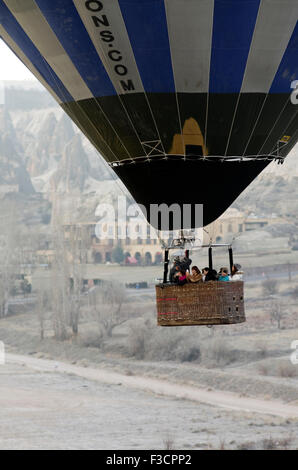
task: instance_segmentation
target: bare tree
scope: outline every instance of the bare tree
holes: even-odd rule
[[[50,298],[49,295],[49,291],[46,289],[39,289],[37,293],[37,296],[36,309],[39,321],[40,331],[40,338],[42,342],[44,340],[45,332],[45,320],[46,312],[50,310],[51,306]]]
[[[20,272],[22,261],[22,241],[20,231],[20,227],[17,221],[17,210],[15,204],[10,203],[2,204],[1,205],[1,217],[4,221],[1,226],[0,247],[0,318],[6,316],[8,312],[9,298],[11,293],[14,290],[16,277]]]
[[[285,313],[284,308],[280,301],[276,300],[271,304],[270,309],[270,318],[272,325],[275,321],[279,330],[281,327],[281,322],[284,317],[285,317]]]
[[[78,327],[82,304],[82,299],[83,281],[84,283],[83,274],[82,263],[86,262],[88,246],[88,229],[83,225],[72,225],[70,228],[68,240],[68,263],[70,264],[71,280],[70,313],[69,311],[70,324],[73,334],[78,335]]]
[[[278,294],[277,293],[278,291],[278,283],[276,280],[272,279],[268,279],[262,282],[263,293],[265,296]]]
[[[127,320],[126,316],[121,314],[122,306],[126,299],[126,292],[124,286],[115,282],[104,283],[101,287],[94,290],[90,296],[93,309],[96,315],[102,337],[106,336],[111,337],[114,328]]]
[[[82,264],[87,261],[87,254],[90,243],[90,238],[88,234],[88,227],[83,224],[77,223],[72,219],[72,214],[75,214],[75,209],[71,202],[67,205],[65,214],[62,216],[61,201],[56,193],[53,204],[52,225],[54,256],[52,266],[52,284],[54,305],[53,314],[54,329],[56,338],[64,340],[67,336],[67,328],[70,327],[73,335],[78,335],[79,329],[79,323],[82,307],[83,273],[83,268]]]
[[[63,231],[62,227],[56,224],[53,228],[53,241],[54,255],[52,264],[51,277],[52,299],[52,319],[55,338],[59,340],[65,340],[67,337],[67,319],[69,315],[70,278],[70,274],[68,270],[68,265],[66,261],[66,254]]]

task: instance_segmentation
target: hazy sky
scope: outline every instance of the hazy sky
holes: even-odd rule
[[[0,80],[36,80],[34,76],[11,51],[0,38]]]

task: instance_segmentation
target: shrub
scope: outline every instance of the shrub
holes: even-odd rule
[[[176,360],[178,347],[181,340],[181,333],[175,329],[173,327],[169,329],[165,328],[152,329],[152,334],[147,336],[146,349],[146,356],[148,359],[167,360]]]
[[[166,450],[173,450],[174,448],[174,444],[175,442],[172,436],[168,435],[164,438],[163,442],[165,451]]]
[[[250,441],[242,443],[237,446],[237,450],[255,450],[256,448],[256,443],[252,442],[253,441]]]
[[[87,347],[100,348],[102,345],[102,335],[101,335],[96,331],[87,331],[89,332],[84,332],[79,338],[78,342],[80,346]]]
[[[272,323],[276,322],[278,329],[281,329],[281,320],[285,317],[285,313],[283,305],[279,302],[278,301],[274,301],[269,308],[270,308],[270,317],[271,323]]]
[[[201,352],[197,337],[192,338],[185,334],[185,331],[174,327],[170,328],[157,328],[150,319],[143,318],[141,321],[131,326],[128,338],[128,350],[130,355],[138,359],[159,360],[170,360],[182,362],[191,362],[200,360]]]
[[[269,279],[262,282],[263,293],[265,296],[277,294],[278,290],[278,283],[276,280],[272,279]]]
[[[260,364],[258,368],[259,374],[265,376],[269,375],[269,368],[268,366],[264,364]]]
[[[298,297],[298,286],[296,286],[292,291],[292,292],[291,294],[294,299],[297,299]]]
[[[297,371],[294,365],[288,362],[280,362],[278,366],[278,370],[277,372],[279,377],[287,378],[291,378],[297,376]]]
[[[217,366],[224,366],[230,364],[236,360],[236,351],[230,348],[227,344],[223,338],[214,338],[210,341],[206,342],[202,351],[202,360],[210,363]]]
[[[194,344],[192,345],[186,344],[188,343],[183,343],[181,342],[175,353],[176,360],[178,360],[181,362],[190,362],[199,361],[201,356],[200,346]]]
[[[262,449],[265,450],[273,450],[277,449],[278,446],[276,441],[270,436],[269,438],[266,438],[262,440]]]
[[[223,450],[222,451],[226,450],[226,444],[225,439],[220,439],[219,446],[219,450]]]
[[[130,327],[130,332],[128,336],[128,346],[129,354],[137,359],[144,359],[145,355],[145,336],[146,332],[145,329],[145,325],[134,325]]]
[[[266,342],[262,340],[257,340],[255,344],[255,349],[257,350],[258,356],[258,357],[263,359],[264,358],[267,356],[268,350]]]
[[[291,445],[293,440],[293,436],[289,435],[281,439],[278,439],[278,445],[280,449],[287,450]]]

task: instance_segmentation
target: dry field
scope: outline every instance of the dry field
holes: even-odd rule
[[[246,283],[246,303],[247,323],[243,325],[219,327],[158,328],[155,321],[154,293],[150,290],[129,291],[121,310],[121,320],[109,335],[103,333],[98,319],[88,304],[87,296],[80,321],[78,337],[69,336],[67,340],[58,342],[54,339],[50,312],[45,317],[45,339],[40,341],[38,311],[23,313],[0,320],[0,340],[4,341],[8,354],[24,354],[32,360],[41,360],[39,367],[27,360],[17,361],[10,355],[7,365],[0,367],[1,393],[1,409],[0,448],[113,448],[117,449],[182,448],[189,449],[298,448],[297,432],[298,392],[298,366],[290,363],[291,343],[298,339],[298,314],[297,299],[294,294],[298,281],[294,277],[292,281],[279,280],[273,294],[266,292],[261,282]],[[152,380],[160,380],[164,385],[162,392],[152,386]],[[118,382],[108,382],[109,373],[120,374]],[[280,326],[274,314],[276,302],[279,304]],[[228,396],[235,398],[236,408],[227,403]],[[261,408],[253,406],[251,399],[255,399]],[[49,371],[44,360],[53,364]],[[66,367],[79,368],[72,371]]]
[[[41,359],[39,366],[8,358],[8,365],[0,367],[1,390],[0,399],[0,449],[174,449],[290,449],[298,447],[297,432],[297,419],[244,411],[238,411],[205,404],[188,399],[165,396],[148,391],[130,387],[120,382],[112,383],[103,377],[99,380],[91,379],[60,370],[62,364],[55,362],[51,371]]]

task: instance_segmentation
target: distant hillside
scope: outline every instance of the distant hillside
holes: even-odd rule
[[[282,165],[272,162],[240,196],[233,205],[240,210],[250,210],[258,214],[263,214],[271,216],[273,213],[279,215],[288,217],[294,220],[297,219],[298,209],[298,147],[297,144],[287,157]]]
[[[45,90],[43,86],[36,81],[3,81],[4,89],[5,105],[8,110],[23,110],[42,109],[50,107],[57,105],[54,100],[50,94]]]
[[[0,106],[0,192],[1,196],[8,193],[16,193],[33,194],[35,191],[32,184],[30,176],[26,169],[25,165],[22,158],[23,149],[16,136],[15,130],[14,128],[8,112],[4,106]]]
[[[97,193],[96,183],[116,178],[102,158],[58,105],[54,101],[48,93],[36,82],[8,82],[5,87],[6,101],[5,109],[10,114],[16,144],[21,150],[21,157],[31,178],[36,191],[45,193],[52,192],[59,189],[59,193],[68,192],[72,189],[77,192],[78,188],[82,193],[91,191]],[[68,146],[77,135],[76,145]],[[78,178],[75,172],[80,173],[80,183],[78,187]],[[63,170],[68,168],[67,175],[63,176]],[[97,190],[103,191],[102,187]]]
[[[92,213],[91,205],[100,200],[113,200],[124,188],[116,179],[115,175],[93,147],[39,83],[34,82],[5,82],[6,114],[2,114],[1,131],[1,164],[0,185],[14,184],[26,191],[33,191],[32,185],[37,192],[42,192],[46,196],[56,192],[63,194],[80,193],[82,197],[81,205],[87,204],[89,213]],[[296,145],[282,166],[273,163],[242,193],[232,206],[242,211],[251,211],[255,213],[270,216],[274,213],[278,215],[285,215],[295,221],[298,208],[298,148]]]

